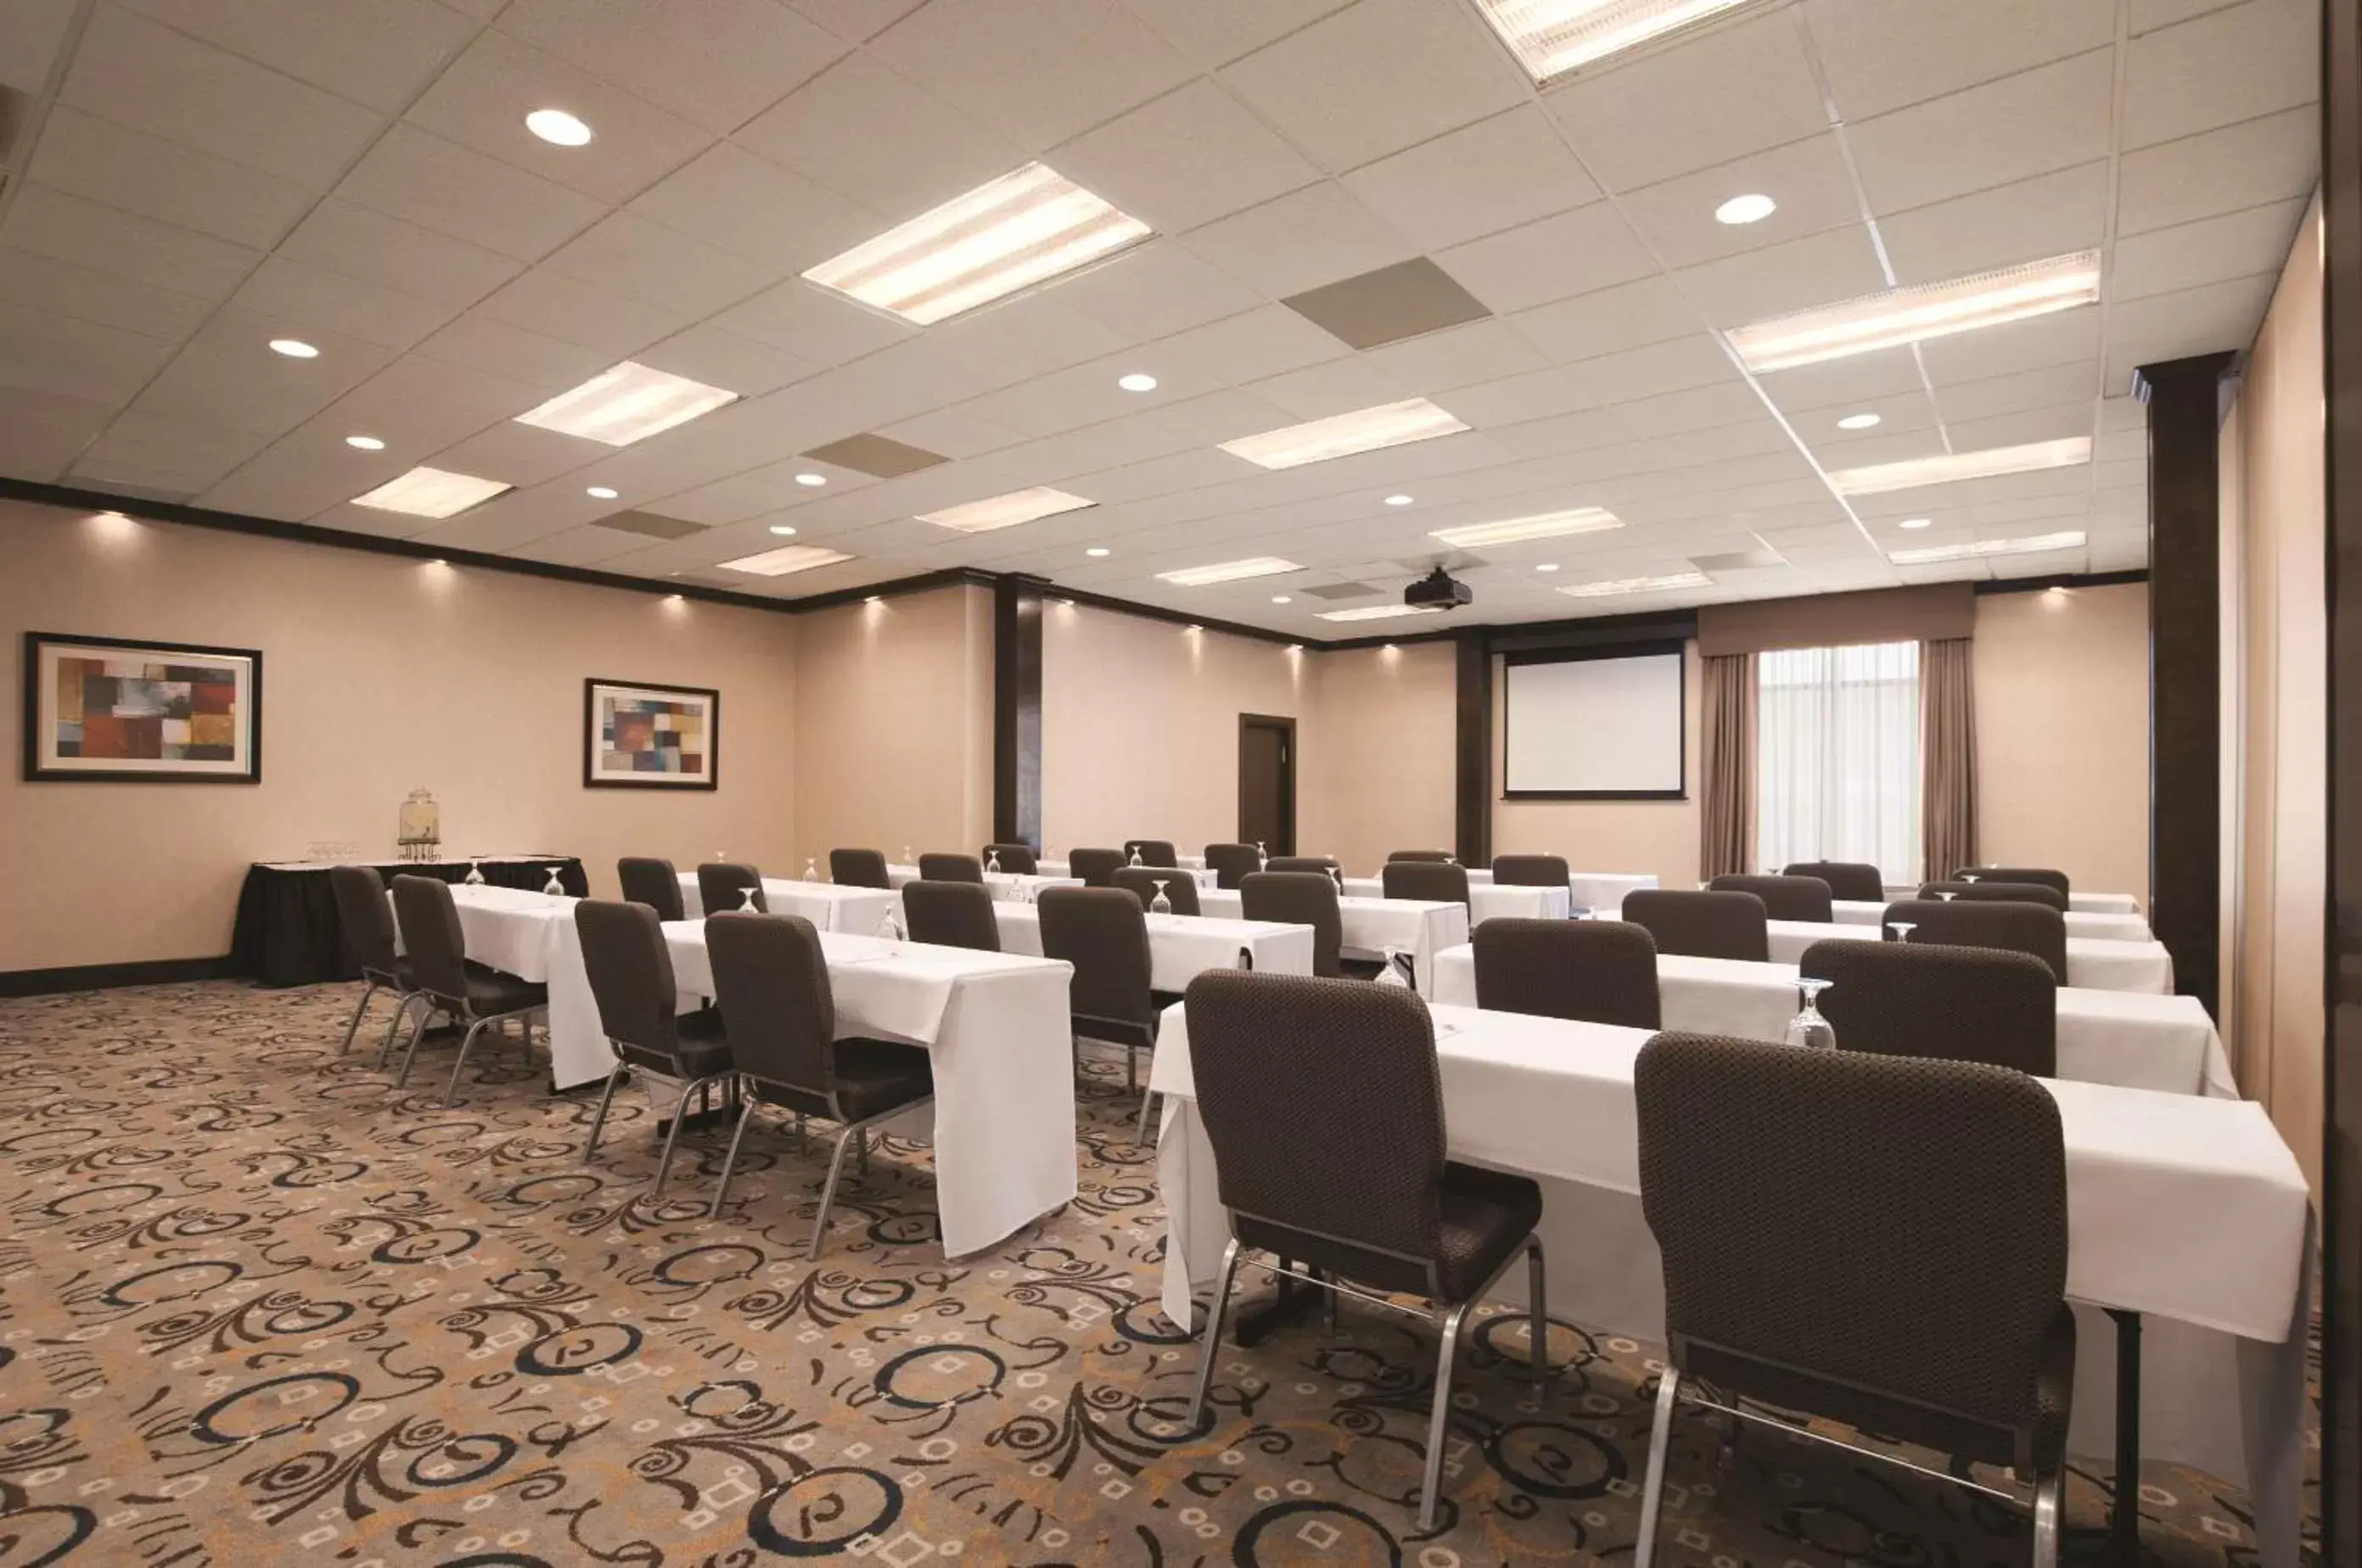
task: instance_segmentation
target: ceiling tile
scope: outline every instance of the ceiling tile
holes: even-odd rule
[[[2319,7],[2312,0],[2250,0],[2134,39],[2128,47],[2123,117],[2123,146],[2138,148],[2310,103],[2317,96]]]
[[[627,211],[613,214],[551,255],[542,265],[545,270],[618,291],[635,298],[685,313],[688,319],[700,319],[745,300],[778,280],[777,269],[745,260],[670,227]]]
[[[2279,273],[2289,256],[2292,239],[2310,203],[2306,199],[2293,199],[2118,240],[2108,286],[2111,300],[2122,301],[2267,272]]]
[[[797,278],[780,283],[715,316],[711,323],[825,365],[839,364],[918,335],[919,329],[880,312],[870,311]]]
[[[523,260],[537,259],[590,225],[605,210],[598,201],[409,126],[398,124],[374,144],[337,188],[337,194],[365,208]]]
[[[710,323],[701,323],[634,354],[636,362],[748,397],[759,396],[818,373],[823,367],[819,363],[755,339],[732,333]]]
[[[2101,49],[1852,125],[1849,137],[1872,210],[1883,215],[2107,157],[2114,77],[2113,52]]]
[[[81,0],[19,0],[0,9],[0,85],[31,96],[45,92],[50,73],[81,6]],[[52,411],[50,429],[63,428],[72,422],[71,413],[56,414]]]
[[[466,313],[420,345],[414,352],[428,360],[469,369],[534,389],[513,411],[519,413],[611,367],[614,355],[519,327],[487,314],[480,307]]]
[[[116,406],[128,402],[173,354],[176,345],[94,323],[50,316],[11,305],[0,305],[0,385],[18,390]]]
[[[431,466],[449,471],[500,480],[517,487],[538,485],[591,465],[613,451],[603,444],[506,419],[436,455]],[[642,498],[626,497],[624,501],[605,502],[609,508],[639,501]]]
[[[1670,267],[1682,267],[1765,248],[1861,220],[1861,207],[1843,153],[1834,134],[1822,134],[1629,192],[1620,202],[1631,224]],[[1752,224],[1732,225],[1716,221],[1716,210],[1732,197],[1752,193],[1765,194],[1778,203],[1775,213]]]
[[[1523,312],[1507,319],[1516,331],[1553,359],[1564,363],[1694,334],[1704,323],[1672,281],[1659,276],[1589,293]]]
[[[1242,383],[1350,353],[1336,338],[1281,306],[1270,305],[1176,334],[1159,342],[1154,348],[1200,374],[1227,384]]]
[[[1358,350],[1371,349],[1484,319],[1491,313],[1429,259],[1421,257],[1286,297],[1282,302]]]
[[[459,307],[473,303],[521,271],[524,265],[513,258],[331,197],[317,204],[279,247],[276,256]]]
[[[719,135],[727,135],[844,53],[843,40],[776,0],[701,0],[686,16],[677,0],[513,0],[498,19],[501,29]]]
[[[1395,228],[1430,250],[1443,248],[1563,212],[1596,200],[1600,190],[1564,146],[1553,123],[1537,106],[1523,105],[1356,170],[1343,178],[1347,188]]]
[[[1253,383],[1243,389],[1276,407],[1297,421],[1316,420],[1401,400],[1412,395],[1409,389],[1373,362],[1373,356],[1357,355],[1288,372]]]
[[[1057,299],[1063,308],[1108,326],[1152,340],[1258,307],[1264,298],[1169,239],[1156,239],[1129,250],[1057,285]],[[1155,370],[1153,355],[1143,367]]]
[[[173,291],[23,250],[0,249],[0,303],[37,313],[99,324],[157,339],[177,341],[193,332],[212,308],[212,302]]]
[[[1993,268],[2100,247],[2105,232],[2108,165],[2102,160],[1913,210],[1880,220],[1880,229],[1900,283],[1930,283]]]
[[[890,226],[880,215],[734,144],[723,142],[662,180],[631,203],[628,210],[769,269],[773,275],[804,270]]]
[[[2100,391],[2097,364],[2079,361],[1988,379],[1950,384],[1938,392],[1937,400],[1948,421],[1975,420],[2079,401],[2096,402]]]
[[[0,245],[214,301],[226,295],[260,258],[256,250],[104,206],[32,183],[19,189],[0,226]]]
[[[267,247],[277,243],[312,202],[314,194],[292,181],[59,105],[45,118],[28,173],[31,178],[55,189],[246,246]]]
[[[1922,342],[1916,348],[1931,381],[1940,390],[1944,386],[2065,363],[2091,360],[2097,355],[2103,314],[2097,308],[2081,308],[2020,322]]]
[[[879,232],[1020,166],[1026,159],[1021,148],[863,53],[844,59],[736,132],[734,140],[867,209],[887,215]]]
[[[123,488],[152,492],[193,494],[207,488],[259,448],[265,439],[248,431],[206,422],[134,412],[119,417],[76,461],[69,475],[72,479],[103,488]]]
[[[533,371],[519,376],[424,356],[423,351],[394,362],[332,404],[313,423],[350,459],[354,455],[339,444],[347,433],[370,433],[388,442],[386,452],[377,455],[395,474],[469,434],[527,411],[546,396]],[[529,334],[510,332],[511,339],[524,340]],[[362,484],[348,493],[359,493],[370,487]]]
[[[233,306],[286,322],[307,341],[317,331],[334,332],[389,348],[404,349],[429,335],[457,313],[458,306],[428,301],[313,266],[274,256],[267,258],[230,299]]]
[[[1705,333],[1589,358],[1566,367],[1566,372],[1576,386],[1589,389],[1600,403],[1622,404],[1639,399],[1737,378],[1738,374],[1716,338]]]
[[[2308,194],[2318,182],[2320,138],[2317,115],[2302,106],[2124,154],[2119,167],[2117,231],[2120,237],[2251,206],[2262,202]]]
[[[507,284],[470,313],[623,359],[639,348],[679,332],[697,318],[698,312],[631,298],[617,290],[598,286],[539,269]]]
[[[1343,6],[1349,0],[1126,0],[1127,5],[1198,63],[1209,68],[1225,64]]]
[[[2116,0],[1981,0],[1974,5],[1896,5],[1882,0],[1809,0],[1805,15],[1839,110],[1848,120],[1857,122],[2081,52],[2111,47],[2114,35]]]
[[[1880,291],[1887,283],[1866,225],[1857,224],[1677,271],[1674,278],[1711,324],[1727,328],[1798,310]]]
[[[31,392],[0,385],[0,473],[37,482],[55,482],[69,469],[84,447],[96,438],[114,416],[113,408],[106,404]],[[7,24],[0,20],[0,43],[7,42]]]
[[[2125,384],[2138,366],[2202,353],[2239,350],[2249,345],[2277,281],[2276,271],[2125,302],[2110,307],[2104,384],[2112,390]]]
[[[866,41],[917,8],[925,0],[787,0],[793,9],[850,42]]]
[[[1612,203],[1603,202],[1440,252],[1434,258],[1496,313],[1518,311],[1656,274],[1658,266]]]
[[[1520,334],[1500,321],[1481,321],[1368,350],[1365,357],[1416,393],[1435,393],[1545,370],[1548,362]]]
[[[1381,223],[1335,181],[1324,181],[1193,231],[1181,239],[1185,247],[1235,279],[1276,299],[1410,258],[1416,248]]]
[[[1561,368],[1550,367],[1453,389],[1452,412],[1477,429],[1489,430],[1585,411],[1596,406],[1596,396],[1578,386]]]
[[[315,86],[385,113],[395,112],[475,34],[477,21],[435,0],[241,0],[231,5],[211,0],[121,0],[151,18]]]
[[[1871,403],[1880,399],[1921,392],[1924,383],[1917,360],[1908,347],[1854,356],[1759,376],[1757,379],[1782,410],[1794,411]]]
[[[1186,59],[1114,0],[966,0],[960,5],[928,5],[866,46],[879,61],[1038,153],[1175,88],[1193,73]]]
[[[1055,148],[1044,159],[1060,173],[1135,217],[1167,234],[1190,228],[1311,184],[1321,172],[1213,82],[1200,79]]]

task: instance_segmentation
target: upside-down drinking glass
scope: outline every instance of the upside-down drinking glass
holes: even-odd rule
[[[1173,914],[1173,905],[1165,891],[1169,884],[1169,879],[1154,879],[1155,894],[1150,905],[1150,913],[1168,915]]]
[[[1826,979],[1800,978],[1797,983],[1802,1003],[1801,1012],[1788,1024],[1785,1038],[1788,1045],[1810,1048],[1835,1049],[1838,1043],[1834,1028],[1817,1008],[1817,997],[1834,982]]]

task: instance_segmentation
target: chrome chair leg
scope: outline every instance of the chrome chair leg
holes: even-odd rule
[[[1215,1291],[1209,1310],[1209,1319],[1201,1346],[1200,1364],[1191,1398],[1187,1419],[1189,1430],[1194,1432],[1201,1418],[1220,1346],[1220,1338],[1241,1250],[1241,1243],[1234,1238],[1227,1245]]]
[[[360,1024],[373,997],[380,987],[377,981],[370,980],[367,983],[351,1017],[340,1046],[339,1056],[348,1054]]]
[[[1650,1568],[1661,1522],[1664,1478],[1672,1421],[1678,1399],[1679,1374],[1668,1364],[1662,1371],[1652,1420],[1650,1442],[1640,1500],[1639,1530],[1632,1568]]]
[[[608,1078],[602,1092],[584,1154],[586,1164],[594,1155],[617,1088],[632,1070],[628,1062],[618,1060]]]
[[[1155,1092],[1152,1090],[1142,1095],[1136,1138],[1136,1145],[1144,1150],[1152,1147],[1149,1139],[1149,1126],[1150,1113]]]
[[[2059,1549],[2062,1476],[2055,1473],[2036,1480],[2033,1507],[2034,1538],[2032,1568],[2057,1568]]]
[[[438,1009],[433,998],[422,996],[420,1000],[423,1004],[414,1022],[404,1055],[403,1067],[397,1080],[397,1088],[406,1087],[407,1080],[414,1065],[416,1056],[427,1029]]]
[[[826,1179],[815,1217],[814,1227],[808,1249],[808,1260],[817,1261],[821,1255],[829,1212],[842,1173],[845,1153],[852,1141],[863,1135],[858,1128],[848,1127],[841,1131],[835,1142]]]
[[[744,1136],[757,1102],[757,1098],[750,1093],[744,1096],[743,1106],[726,1152],[724,1164],[714,1198],[708,1212],[708,1218],[718,1217],[725,1200]]]
[[[499,1019],[477,1019],[471,1023],[463,1037],[456,1058],[443,1103],[445,1109],[456,1105],[456,1092],[468,1055],[479,1036],[490,1025],[499,1024]]]
[[[1546,1304],[1545,1264],[1542,1246],[1537,1238],[1529,1237],[1526,1245],[1529,1278],[1529,1347],[1532,1376],[1538,1385],[1546,1384],[1549,1378],[1548,1339],[1549,1321]]]
[[[701,1080],[691,1080],[684,1084],[673,1116],[669,1122],[658,1168],[651,1193],[652,1200],[661,1200],[680,1125],[685,1118],[688,1101]]]
[[[1443,1322],[1435,1393],[1430,1414],[1428,1445],[1418,1526],[1421,1532],[1431,1532],[1435,1527],[1445,1445],[1448,1432],[1451,1389],[1459,1336],[1471,1303],[1464,1301],[1453,1307]]]
[[[421,999],[416,992],[405,994],[399,999],[396,1012],[389,1023],[377,1066],[379,1070],[383,1070],[390,1060],[402,1024],[410,1016],[413,1003]]]

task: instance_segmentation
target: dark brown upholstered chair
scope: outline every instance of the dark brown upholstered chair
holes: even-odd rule
[[[921,880],[939,882],[959,882],[982,885],[984,881],[982,863],[977,858],[965,854],[947,852],[922,852],[918,859],[918,869]]]
[[[1068,851],[1068,875],[1081,882],[1084,887],[1100,889],[1111,887],[1113,873],[1124,864],[1126,856],[1120,850],[1104,848],[1077,848]]]
[[[1222,889],[1237,889],[1244,876],[1262,870],[1262,855],[1254,844],[1210,843],[1205,847],[1204,858],[1208,867],[1216,872],[1216,886]]]
[[[1447,863],[1453,862],[1456,858],[1452,850],[1400,850],[1388,852],[1387,862],[1418,862]]]
[[[1654,1030],[1661,1025],[1655,942],[1645,927],[1623,921],[1495,918],[1475,927],[1472,937],[1477,1006],[1484,1009]]]
[[[1637,889],[1626,895],[1621,911],[1625,919],[1647,927],[1660,953],[1761,961],[1769,961],[1768,915],[1762,899],[1752,893],[1647,889]]]
[[[1249,874],[1241,883],[1242,919],[1306,925],[1314,929],[1314,975],[1323,977],[1342,977],[1341,947],[1341,921],[1337,886],[1330,876],[1316,872],[1266,872]]]
[[[2053,886],[2037,883],[2004,883],[1981,879],[1977,882],[1953,881],[1932,883],[1921,886],[1917,895],[1921,900],[1950,898],[2041,904],[2065,913],[2069,906],[2069,897]]]
[[[1635,1070],[1641,1202],[1663,1256],[1668,1355],[1657,1395],[1633,1568],[1651,1568],[1673,1414],[1682,1397],[1743,1419],[1772,1419],[1733,1408],[1744,1400],[1813,1412],[1968,1461],[2009,1467],[2032,1486],[2036,1568],[2056,1568],[2075,1331],[2064,1297],[2068,1253],[2066,1172],[2058,1109],[2048,1092],[2024,1075],[1988,1066],[1667,1033],[1642,1047]]]
[[[1894,923],[1910,923],[1914,927],[1906,938],[1909,942],[1998,948],[2031,954],[2047,965],[2059,985],[2070,984],[2064,915],[2048,905],[2000,901],[1955,901],[1909,900],[1889,905],[1882,915],[1883,934],[1892,940]]]
[[[370,1003],[381,988],[394,992],[398,1002],[380,1061],[381,1067],[394,1034],[416,990],[407,961],[398,955],[393,915],[382,879],[373,867],[339,865],[329,869],[329,881],[345,944],[367,982],[345,1033],[339,1055],[348,1052]]]
[[[525,1047],[530,1050],[530,1015],[547,1011],[547,987],[468,962],[455,900],[449,883],[432,877],[397,875],[391,890],[402,940],[415,989],[410,1000],[423,1004],[396,1086],[405,1085],[429,1020],[439,1013],[466,1026],[443,1102],[447,1107],[456,1103],[456,1091],[467,1057],[483,1028],[513,1019],[525,1021]]]
[[[1036,874],[1038,868],[1038,858],[1032,846],[1021,843],[1002,843],[986,845],[979,860],[989,869],[997,859],[997,870],[1002,873],[1023,875]]]
[[[1839,1048],[1878,1054],[1983,1062],[2045,1078],[2056,1077],[2057,982],[2046,966],[2028,954],[1990,948],[1832,938],[1811,945],[1800,958],[1800,977],[1831,981],[1816,1004],[1835,1030]]]
[[[1421,861],[1390,860],[1381,870],[1381,885],[1384,898],[1456,903],[1464,906],[1470,902],[1467,869],[1455,863]]]
[[[655,910],[660,921],[679,921],[686,918],[683,893],[675,866],[669,860],[642,857],[624,857],[618,860],[618,875],[624,901],[646,905]]]
[[[1970,880],[2038,883],[2053,887],[2063,896],[2071,897],[2071,890],[2067,873],[2051,868],[1994,866],[1962,867],[1954,872],[1952,880]]]
[[[681,1083],[681,1092],[669,1122],[651,1197],[661,1200],[679,1128],[692,1093],[728,1081],[734,1066],[720,1014],[709,1009],[677,1015],[677,989],[669,951],[654,911],[643,903],[584,900],[576,905],[574,916],[590,987],[614,1061],[601,1097],[585,1151],[586,1163],[594,1156],[617,1088],[632,1072],[647,1072]]]
[[[768,908],[760,874],[753,865],[726,862],[708,862],[700,865],[696,873],[703,916],[743,908],[746,890],[752,889],[754,909],[760,911]]]
[[[1219,1194],[1232,1228],[1208,1320],[1187,1421],[1196,1429],[1218,1356],[1232,1283],[1241,1262],[1293,1279],[1309,1279],[1341,1294],[1345,1279],[1379,1292],[1419,1294],[1444,1307],[1418,1514],[1421,1532],[1435,1529],[1456,1350],[1465,1316],[1522,1250],[1529,1260],[1530,1365],[1538,1382],[1547,1376],[1547,1321],[1541,1247],[1532,1233],[1541,1215],[1542,1197],[1535,1181],[1450,1161],[1434,1035],[1425,1004],[1409,991],[1315,978],[1210,970],[1192,981],[1186,998],[1198,1107],[1215,1154]],[[1420,1317],[1434,1316],[1358,1291],[1354,1297]],[[1244,1248],[1278,1255],[1277,1267],[1241,1255]]]
[[[1043,955],[1072,964],[1070,1014],[1079,1058],[1079,1038],[1087,1037],[1120,1046],[1126,1050],[1126,1092],[1138,1090],[1137,1056],[1142,1047],[1153,1051],[1162,1007],[1151,986],[1153,965],[1143,909],[1138,898],[1127,888],[1044,888],[1038,901]],[[1145,1144],[1149,1097],[1142,1095],[1140,1139]]]
[[[1570,887],[1571,872],[1568,861],[1562,857],[1552,855],[1502,855],[1495,858],[1491,868],[1496,885],[1560,887]]]
[[[1762,900],[1768,918],[1828,924],[1834,919],[1831,884],[1818,879],[1805,876],[1724,875],[1711,879],[1708,891],[1749,893]]]
[[[745,1104],[733,1135],[709,1217],[722,1209],[746,1126],[757,1103],[779,1104],[802,1119],[815,1115],[840,1124],[807,1255],[818,1259],[848,1146],[866,1158],[867,1128],[933,1098],[931,1058],[922,1047],[857,1037],[837,1038],[830,978],[817,932],[808,919],[787,916],[722,915],[708,921],[706,933],[719,1011],[725,1024],[731,1057],[745,1091]]]
[[[906,883],[901,892],[901,902],[911,941],[987,951],[1001,951],[994,899],[981,883],[920,881]]]
[[[1855,862],[1807,861],[1792,863],[1784,867],[1782,875],[1811,877],[1827,883],[1835,900],[1882,903],[1887,898],[1882,870],[1873,864]]]
[[[1340,870],[1340,862],[1331,857],[1322,856],[1269,856],[1264,870],[1276,872],[1316,872],[1334,878]]]
[[[891,886],[886,857],[882,851],[868,849],[847,848],[832,850],[829,853],[831,881],[837,885],[886,889]]]
[[[1132,892],[1144,910],[1152,905],[1158,893],[1158,883],[1164,883],[1164,893],[1176,916],[1198,916],[1201,913],[1198,883],[1190,873],[1174,867],[1142,865],[1119,868],[1113,874],[1111,885]]]
[[[1123,848],[1127,865],[1136,854],[1140,866],[1150,868],[1178,868],[1179,864],[1176,846],[1172,841],[1140,839],[1125,840]]]

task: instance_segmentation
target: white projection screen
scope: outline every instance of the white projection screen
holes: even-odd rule
[[[1684,659],[1680,644],[1619,649],[1608,655],[1521,654],[1505,661],[1505,796],[1511,798],[1682,798],[1685,796]]]

